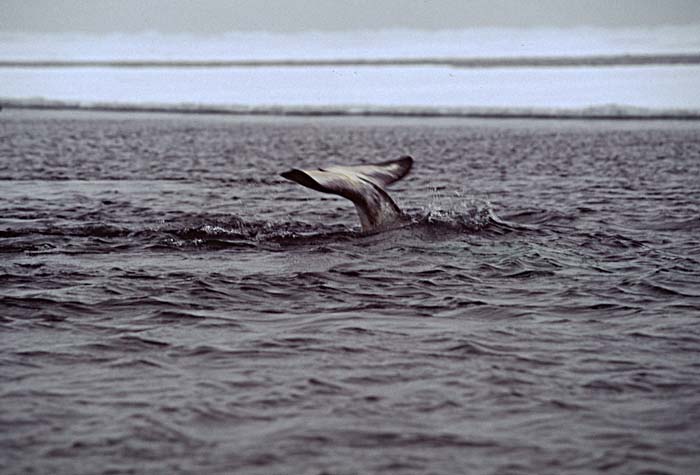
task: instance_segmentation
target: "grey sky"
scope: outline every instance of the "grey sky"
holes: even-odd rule
[[[440,29],[498,26],[524,27],[531,26],[548,26],[563,27],[584,25],[603,26],[629,26],[700,23],[700,1],[695,0],[203,0],[0,0],[0,31],[70,31],[93,32],[145,31],[211,33],[230,31],[260,30],[289,32],[313,30],[341,30],[397,28]]]

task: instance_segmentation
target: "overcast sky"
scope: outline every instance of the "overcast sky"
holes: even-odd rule
[[[540,26],[566,27],[583,25],[602,26],[653,26],[658,25],[700,23],[700,0],[0,0],[0,30],[34,32],[72,31],[91,32],[123,32],[144,31],[210,33],[258,30],[278,32],[292,32],[314,30],[343,30],[397,28],[442,29],[501,26],[517,27]]]

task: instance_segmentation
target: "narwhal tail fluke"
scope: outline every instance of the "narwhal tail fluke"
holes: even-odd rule
[[[413,159],[409,156],[405,156],[399,159],[370,165],[348,166],[334,166],[322,169],[310,170],[293,169],[280,175],[285,178],[317,191],[339,195],[352,201],[358,211],[363,231],[371,231],[387,227],[401,220],[403,215],[398,207],[385,191],[384,187],[406,176],[412,167]]]

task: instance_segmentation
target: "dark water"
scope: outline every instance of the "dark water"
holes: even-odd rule
[[[697,473],[700,455],[700,124],[692,122],[593,122],[351,119],[267,119],[54,113],[0,112],[0,428],[1,473],[83,473],[420,474]],[[341,198],[316,193],[277,177],[289,167],[381,161],[406,154],[417,159],[411,175],[391,188],[392,197],[412,216],[413,225],[381,234],[361,235],[353,206]]]

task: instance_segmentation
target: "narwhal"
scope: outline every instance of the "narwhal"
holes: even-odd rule
[[[280,175],[285,178],[317,191],[338,195],[348,199],[354,204],[359,216],[363,232],[377,231],[396,226],[406,219],[404,215],[384,189],[388,185],[401,179],[407,175],[411,169],[413,162],[413,158],[409,156],[404,156],[398,159],[374,164],[351,166],[334,166],[312,170],[293,169]]]

